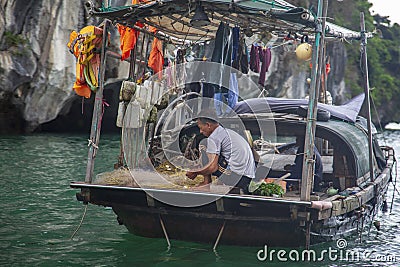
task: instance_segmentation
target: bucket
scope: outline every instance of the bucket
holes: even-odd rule
[[[119,102],[118,111],[116,122],[116,126],[121,128],[122,126],[123,128],[123,121],[125,114],[126,109],[126,105],[125,105],[124,101],[120,101],[122,102]]]
[[[126,114],[124,119],[125,125],[124,123],[125,128],[137,128],[141,127],[143,123],[143,119],[144,111],[141,107],[138,101],[135,99],[136,100],[130,102],[127,107],[126,110]]]

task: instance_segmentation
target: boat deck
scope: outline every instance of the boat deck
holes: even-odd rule
[[[109,186],[126,187],[148,189],[157,189],[188,192],[201,192],[210,194],[225,195],[231,194],[237,196],[240,192],[229,186],[212,183],[210,186],[197,186],[202,180],[201,176],[197,179],[193,180],[188,179],[180,173],[177,173],[173,175],[151,175],[147,172],[143,172],[143,175],[134,179],[132,174],[126,169],[120,169],[109,172],[99,174],[93,184],[98,185]],[[300,188],[300,180],[294,179],[287,179],[288,182],[294,185],[292,191],[287,190],[283,197],[274,197],[273,198],[300,201],[300,191],[297,189]],[[313,200],[326,200],[329,196],[323,192],[317,192],[312,197]],[[271,198],[273,197],[266,196],[256,196],[262,198]]]

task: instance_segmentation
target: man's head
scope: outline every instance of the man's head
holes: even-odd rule
[[[217,116],[214,110],[208,109],[200,112],[197,117],[196,121],[198,126],[200,130],[200,133],[207,137],[211,135],[211,134],[219,125],[218,121],[217,120]]]

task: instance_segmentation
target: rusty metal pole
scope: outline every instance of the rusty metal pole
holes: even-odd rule
[[[92,183],[93,177],[94,163],[98,148],[100,136],[101,124],[102,117],[103,113],[103,95],[105,74],[106,56],[106,50],[108,39],[108,30],[109,20],[105,19],[103,23],[103,31],[101,52],[100,56],[99,79],[99,87],[95,95],[94,109],[93,112],[91,130],[89,142],[89,147],[87,165],[85,180],[86,183]]]

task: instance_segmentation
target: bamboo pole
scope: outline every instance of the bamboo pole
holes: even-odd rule
[[[98,148],[100,136],[101,124],[103,112],[103,100],[104,80],[105,76],[106,54],[106,50],[108,38],[108,30],[109,20],[105,19],[104,21],[101,52],[100,57],[100,61],[99,74],[100,72],[99,81],[99,87],[95,95],[94,109],[93,112],[91,130],[89,144],[88,156],[86,173],[85,180],[86,183],[91,183],[93,178],[94,163]]]
[[[367,108],[367,123],[368,131],[369,163],[369,167],[370,181],[373,182],[374,180],[373,156],[372,128],[371,117],[370,96],[368,68],[367,55],[367,38],[366,34],[365,27],[364,13],[362,11],[360,14],[361,38],[361,45],[362,69],[364,81],[364,87],[365,97]]]
[[[171,247],[171,245],[168,234],[167,232],[163,221],[161,215],[159,215],[160,224],[161,226],[165,237],[168,245],[168,251]]]
[[[226,221],[225,220],[220,230],[214,245],[213,247],[213,251],[216,251],[216,249],[219,243],[221,237],[224,230]]]
[[[326,13],[327,15],[328,0],[324,0],[324,4],[319,0],[318,7],[317,18],[321,18],[322,12],[322,6],[324,9],[322,21],[317,20],[315,41],[313,49],[312,72],[310,92],[309,103],[308,107],[306,128],[304,149],[305,156],[303,162],[302,177],[300,197],[301,201],[310,201],[310,195],[312,190],[314,178],[314,169],[315,165],[314,158],[314,148],[316,121],[317,106],[319,94],[321,67],[323,58],[320,54],[322,51],[324,44]]]

